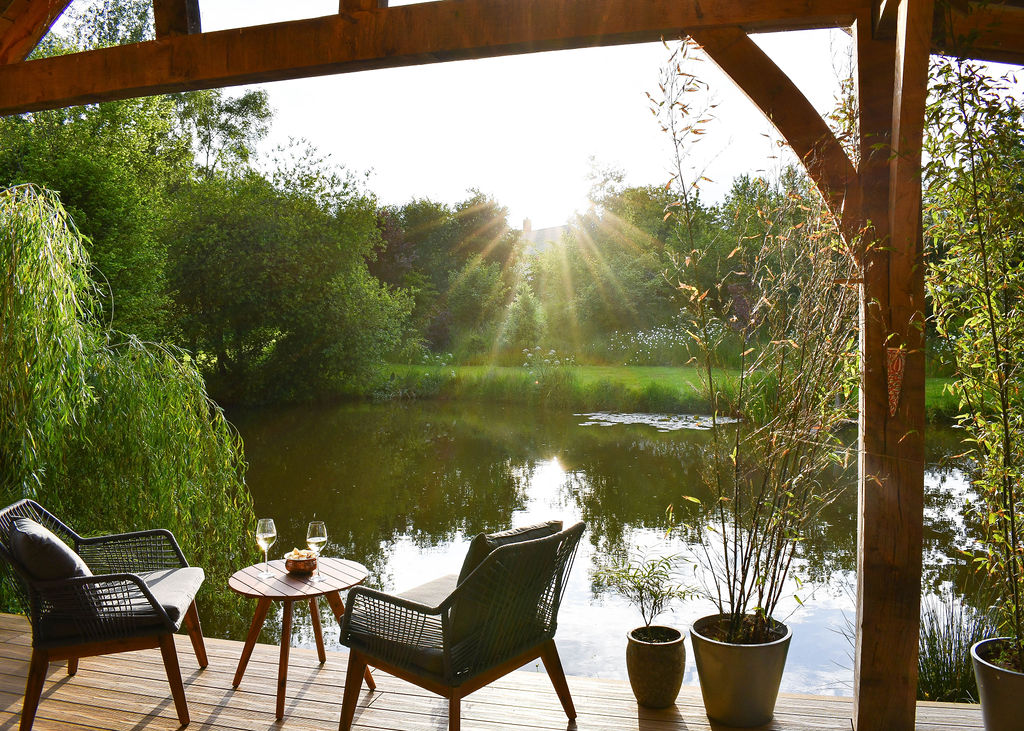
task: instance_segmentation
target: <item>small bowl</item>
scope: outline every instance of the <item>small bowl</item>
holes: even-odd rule
[[[286,569],[289,573],[303,575],[311,574],[316,569],[317,563],[316,557],[301,559],[285,558],[285,565]]]

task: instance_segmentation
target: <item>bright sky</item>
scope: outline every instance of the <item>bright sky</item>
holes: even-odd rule
[[[510,209],[509,224],[516,228],[529,216],[535,229],[563,224],[574,212],[586,210],[592,160],[624,170],[628,184],[662,184],[668,181],[671,158],[668,138],[659,128],[644,92],[658,93],[659,71],[670,53],[661,43],[564,51],[345,74],[262,85],[276,111],[270,143],[282,144],[290,138],[305,138],[354,172],[370,171],[369,187],[383,203],[403,203],[417,196],[454,203],[475,186]],[[697,72],[710,84],[717,101],[716,122],[700,145],[703,157],[713,161],[707,176],[716,181],[704,191],[707,198],[716,201],[735,175],[777,167],[774,131],[752,104],[708,61]],[[754,38],[791,77],[820,111],[832,109],[842,69],[847,68],[850,38],[840,30],[758,35]],[[338,0],[305,0],[299,4],[267,0],[207,0],[200,4],[204,31],[336,13]]]

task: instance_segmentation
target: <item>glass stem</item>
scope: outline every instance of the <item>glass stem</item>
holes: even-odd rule
[[[264,573],[269,575],[268,548],[264,550],[265,558],[265,564]]]

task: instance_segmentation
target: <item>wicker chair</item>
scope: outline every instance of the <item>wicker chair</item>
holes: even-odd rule
[[[4,578],[17,596],[31,624],[33,650],[25,692],[20,730],[31,730],[50,661],[67,660],[68,676],[77,672],[79,658],[141,649],[160,648],[180,724],[188,725],[189,717],[173,636],[184,621],[200,667],[206,668],[208,661],[194,596],[204,578],[202,569],[190,568],[172,534],[165,530],[154,530],[84,539],[34,501],[23,500],[0,510],[0,555]],[[18,518],[28,518],[73,548],[87,570],[84,575],[44,581],[18,555],[17,546],[12,546],[12,528]],[[32,524],[18,520],[18,527],[36,528]]]
[[[471,548],[462,576],[443,578],[399,596],[359,586],[350,590],[341,632],[341,643],[351,648],[339,730],[351,729],[362,677],[368,664],[449,699],[449,731],[459,731],[461,698],[535,659],[541,658],[569,720],[577,717],[554,642],[558,609],[584,524],[580,523],[542,538],[531,538],[529,530],[489,537],[481,535],[474,544],[485,543],[485,539],[506,535],[476,566],[470,566],[475,548]]]

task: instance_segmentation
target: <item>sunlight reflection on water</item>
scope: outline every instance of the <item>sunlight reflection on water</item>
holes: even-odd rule
[[[457,573],[474,534],[560,518],[567,525],[582,519],[588,524],[567,588],[559,619],[558,646],[567,674],[625,679],[625,635],[640,622],[637,612],[618,596],[598,592],[591,581],[595,565],[610,552],[640,547],[667,554],[687,554],[690,548],[681,530],[665,537],[664,506],[700,492],[698,471],[709,418],[683,414],[560,413],[487,404],[416,403],[310,407],[238,415],[234,420],[245,441],[250,467],[247,477],[258,513],[276,518],[282,546],[302,541],[312,512],[327,522],[330,544],[325,554],[361,561],[372,571],[368,584],[400,592],[443,574]],[[782,687],[787,692],[849,695],[853,668],[847,627],[852,626],[857,490],[851,488],[819,522],[820,532],[807,543],[801,565],[814,575],[798,590],[805,606],[790,598],[776,615],[794,628],[794,634]],[[961,515],[963,501],[970,491],[959,468],[936,466],[942,455],[960,452],[949,433],[930,428],[926,494],[925,573],[962,561],[957,549],[971,544],[970,529]],[[714,608],[704,599],[676,603],[659,621],[684,630]],[[293,644],[313,646],[308,613],[296,614]],[[214,636],[244,635],[247,618],[235,630],[222,618],[203,618]],[[329,649],[341,649],[333,620],[323,629]],[[688,658],[685,683],[697,684],[692,658]],[[274,643],[273,628],[261,638]]]

